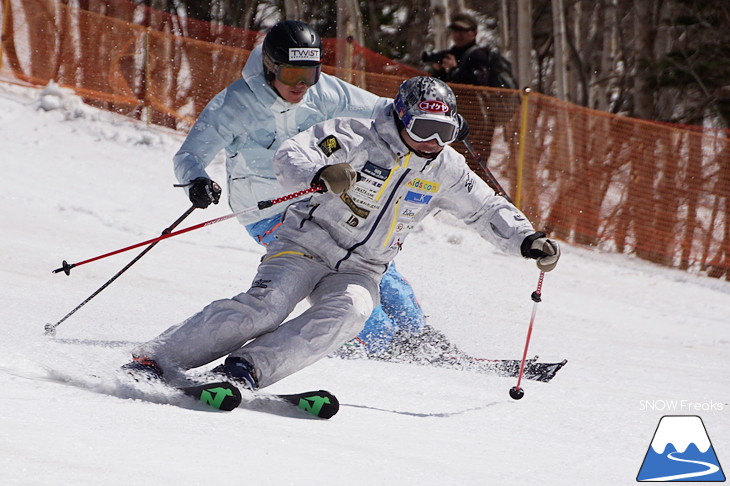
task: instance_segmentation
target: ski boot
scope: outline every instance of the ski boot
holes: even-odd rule
[[[152,382],[153,381],[162,381],[163,371],[155,361],[148,357],[133,357],[132,361],[122,366],[121,369],[128,374],[131,375],[134,380],[139,381],[143,380]]]
[[[222,375],[225,379],[252,391],[259,389],[258,381],[255,370],[252,364],[242,358],[234,357],[227,357],[223,364],[212,369],[211,373]]]

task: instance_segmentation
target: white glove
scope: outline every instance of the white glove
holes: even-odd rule
[[[546,238],[538,238],[531,246],[531,252],[541,255],[536,258],[537,267],[544,272],[549,272],[555,268],[560,257],[560,249],[557,241]]]
[[[555,268],[560,257],[560,249],[557,241],[547,238],[541,233],[532,236],[532,237],[539,236],[531,242],[529,248],[522,252],[526,257],[535,259],[537,266],[541,271],[546,272],[552,271]]]
[[[357,173],[349,163],[339,163],[338,164],[330,165],[322,169],[315,178],[315,184],[320,183],[324,184],[327,190],[336,194],[340,194],[348,190],[357,180]]]

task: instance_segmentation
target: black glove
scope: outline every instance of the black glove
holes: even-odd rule
[[[337,163],[339,164],[329,165],[324,167],[316,174],[312,182],[312,186],[324,185],[326,190],[324,192],[330,191],[336,194],[340,194],[348,190],[358,179],[358,173],[347,163]]]
[[[464,117],[460,114],[457,114],[457,120],[459,124],[458,132],[455,141],[461,142],[465,140],[468,136],[470,132],[470,128],[468,123]]]
[[[206,209],[211,203],[218,204],[221,194],[221,188],[217,183],[205,177],[199,177],[190,182],[189,196],[190,200],[196,208]]]
[[[544,272],[549,272],[555,268],[560,257],[560,249],[557,241],[546,238],[545,233],[537,232],[532,235],[526,237],[521,246],[522,255],[528,258],[535,259],[539,269]]]

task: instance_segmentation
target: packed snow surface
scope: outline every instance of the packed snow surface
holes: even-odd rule
[[[632,485],[662,415],[701,415],[721,464],[730,465],[730,283],[565,244],[558,269],[546,275],[528,354],[547,360],[570,360],[551,383],[523,382],[526,397],[516,402],[507,395],[516,379],[425,366],[327,358],[271,387],[275,393],[327,389],[339,396],[340,413],[328,422],[294,414],[241,409],[226,413],[144,400],[132,390],[115,385],[116,368],[129,360],[130,350],[218,298],[229,297],[248,288],[262,252],[234,219],[163,241],[101,293],[60,325],[56,337],[44,336],[44,324],[56,323],[140,253],[138,249],[77,267],[69,275],[51,273],[65,259],[71,264],[157,236],[191,205],[181,189],[175,187],[171,159],[183,139],[182,135],[85,106],[75,97],[52,85],[43,91],[0,84],[0,161],[4,177],[0,194],[0,276],[4,303],[0,308],[0,485],[206,485],[215,484],[296,485],[327,484],[362,485]],[[467,352],[488,358],[521,358],[533,304],[530,297],[539,277],[534,262],[504,255],[455,220],[432,216],[409,238],[396,263],[412,284],[431,323]],[[224,203],[206,210],[197,210],[180,225],[180,229],[230,213]],[[225,183],[223,160],[217,158],[209,170],[215,180]]]

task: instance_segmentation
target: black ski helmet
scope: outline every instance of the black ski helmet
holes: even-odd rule
[[[276,66],[281,64],[303,67],[315,67],[322,64],[322,45],[320,37],[308,24],[297,20],[285,20],[274,25],[267,34],[263,43],[263,62],[267,80],[273,80],[276,72]]]

